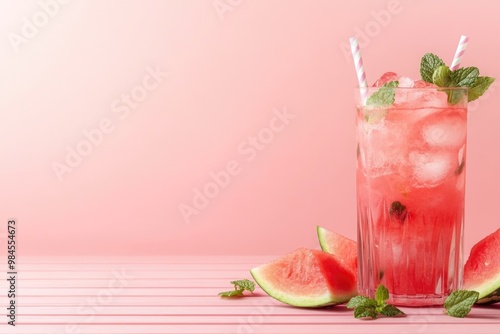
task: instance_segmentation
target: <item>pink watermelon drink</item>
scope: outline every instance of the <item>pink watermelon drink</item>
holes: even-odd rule
[[[400,77],[393,73],[387,73],[375,84],[375,88],[357,89],[357,108],[356,113],[357,135],[357,199],[359,266],[358,288],[360,294],[373,297],[378,284],[386,286],[391,294],[390,302],[400,305],[425,305],[442,304],[447,295],[461,286],[462,272],[462,239],[463,235],[466,146],[467,104],[467,88],[443,88],[420,81],[414,82],[408,78]]]
[[[462,283],[462,248],[464,213],[467,103],[482,96],[496,79],[486,76],[480,76],[478,67],[459,67],[469,39],[462,35],[450,67],[438,56],[428,53],[423,56],[420,65],[421,80],[417,81],[388,72],[381,77],[372,88],[368,88],[359,45],[356,38],[349,39],[359,86],[356,99],[357,151],[358,281],[359,293],[373,297],[378,284],[386,285],[390,293],[390,303],[413,306],[441,304],[452,291],[460,288]]]

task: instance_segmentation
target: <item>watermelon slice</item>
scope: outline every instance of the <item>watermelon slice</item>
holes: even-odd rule
[[[334,255],[344,263],[346,267],[352,269],[357,278],[357,263],[358,251],[356,242],[339,234],[330,231],[320,226],[317,226],[317,233],[319,242],[322,250],[329,253]]]
[[[270,296],[286,304],[301,307],[319,307],[344,303],[357,294],[356,280],[351,268],[346,268],[342,262],[335,256],[319,250],[312,250],[301,248],[280,258],[252,269],[251,274],[259,286]]]
[[[497,231],[489,235],[473,246],[464,268],[464,283],[463,288],[467,290],[473,290],[479,292],[479,297],[478,304],[488,304],[500,302],[500,228]]]

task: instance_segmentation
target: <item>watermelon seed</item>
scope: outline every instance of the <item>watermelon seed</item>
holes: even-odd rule
[[[465,165],[465,160],[462,160],[462,161],[458,167],[455,173],[456,175],[460,175],[462,172]]]

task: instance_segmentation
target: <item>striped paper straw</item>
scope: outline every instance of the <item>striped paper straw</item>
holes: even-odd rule
[[[361,95],[363,102],[366,98],[367,92],[365,88],[367,87],[367,83],[366,76],[361,55],[359,44],[357,38],[353,37],[350,40],[350,44],[356,72],[359,85],[361,88]]]
[[[468,43],[469,39],[467,36],[463,35],[461,37],[454,56],[450,69],[451,70],[453,71],[459,68],[460,66],[461,61]]]

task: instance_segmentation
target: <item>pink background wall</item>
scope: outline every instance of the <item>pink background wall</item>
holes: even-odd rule
[[[19,231],[20,251],[24,254],[280,254],[301,246],[317,247],[315,226],[319,224],[355,239],[354,167],[355,157],[353,102],[354,70],[347,52],[347,38],[358,32],[370,83],[388,69],[418,78],[419,61],[424,52],[434,52],[450,62],[461,33],[472,38],[462,64],[479,66],[483,74],[499,78],[500,43],[498,38],[500,1],[486,1],[295,1],[195,0],[187,1],[67,1],[43,0],[52,16],[44,14],[37,0],[0,2],[0,166],[0,224],[3,232],[8,217],[16,217],[21,225]],[[468,177],[465,249],[499,226],[498,192],[500,188],[499,121],[500,90],[497,82],[492,93],[472,106],[469,121]],[[193,206],[194,189],[202,189],[211,182],[211,174],[228,168],[232,173],[221,179],[223,189],[207,188],[212,198],[202,202],[184,220],[179,207]],[[68,149],[83,152],[81,160],[67,160]],[[252,137],[260,135],[263,142],[252,148]],[[275,118],[287,110],[289,117],[285,121]],[[87,142],[84,132],[91,133],[94,143]]]

